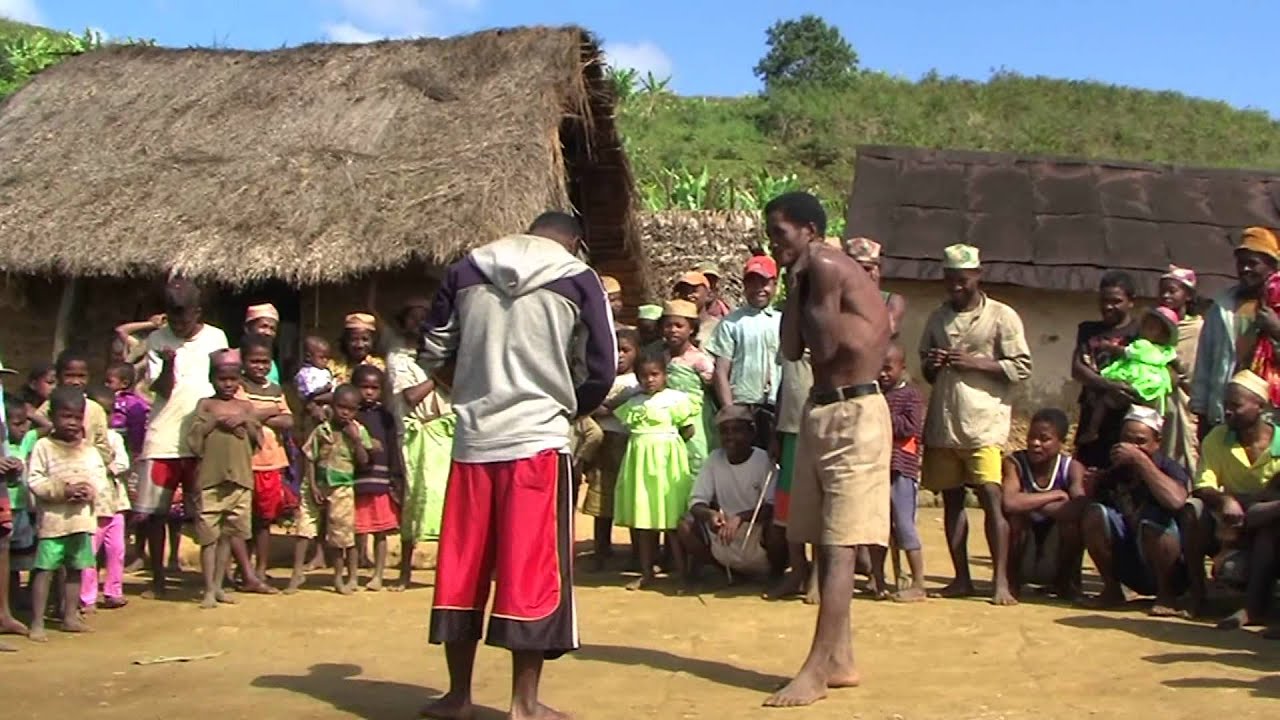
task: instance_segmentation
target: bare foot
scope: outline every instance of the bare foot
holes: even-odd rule
[[[470,698],[450,693],[445,695],[422,708],[419,713],[421,717],[430,718],[437,720],[471,720],[475,715],[475,710]]]
[[[902,603],[911,603],[922,602],[926,600],[928,595],[924,587],[918,586],[910,586],[896,593],[892,598],[895,602]]]
[[[856,670],[848,670],[830,675],[827,679],[827,687],[830,689],[851,688],[860,687],[861,679],[860,673]]]
[[[0,634],[10,634],[24,636],[29,635],[29,629],[22,623],[14,618],[6,616],[0,619]]]
[[[334,591],[341,595],[352,595],[355,591],[351,585],[339,581],[334,583]]]
[[[82,604],[80,607],[80,613],[84,615],[90,615],[95,614],[97,608],[96,604]]]
[[[1257,621],[1252,618],[1247,611],[1242,609],[1223,619],[1215,625],[1216,629],[1223,630],[1232,630],[1261,625],[1262,623]]]
[[[803,593],[808,577],[808,570],[803,572],[790,571],[783,576],[778,583],[766,590],[762,595],[763,599],[773,601],[787,598]]]
[[[1122,606],[1126,603],[1126,599],[1122,590],[1118,589],[1112,590],[1104,590],[1103,592],[1093,596],[1083,598],[1081,602],[1082,606],[1088,609],[1101,610],[1118,608]]]
[[[215,593],[216,602],[220,604],[233,605],[238,604],[238,600],[236,600],[232,594],[223,589],[219,589]]]
[[[10,645],[4,643],[0,643],[0,653],[14,653],[18,652],[17,648]]]
[[[365,586],[365,590],[372,592],[380,592],[384,588],[383,581],[379,578],[373,578]]]
[[[215,609],[218,605],[216,593],[212,592],[206,592],[203,596],[199,606],[202,609]]]
[[[245,584],[238,587],[239,591],[254,594],[259,594],[270,595],[279,594],[280,591],[274,587],[259,580],[256,584]]]
[[[541,703],[531,712],[520,711],[515,708],[512,709],[508,716],[509,720],[572,720],[569,715],[556,710]]]
[[[997,587],[993,593],[992,597],[989,601],[990,604],[997,606],[1013,606],[1018,604],[1018,600],[1014,596],[1007,587],[1003,588]]]
[[[969,597],[975,595],[975,589],[971,581],[962,581],[957,579],[937,591],[927,593],[930,597],[941,598],[956,598]]]
[[[1169,602],[1166,600],[1157,599],[1148,612],[1148,615],[1152,617],[1168,617],[1189,618],[1189,613],[1178,608],[1175,603]]]
[[[89,633],[93,631],[91,627],[84,622],[83,618],[77,616],[73,618],[64,619],[62,623],[62,631],[68,633]]]
[[[297,593],[301,586],[305,584],[306,580],[305,574],[295,572],[283,592],[286,595],[291,595]]]
[[[43,626],[33,626],[27,636],[30,641],[40,643],[44,643],[48,642],[48,636]]]
[[[168,595],[164,577],[162,577],[157,579],[153,580],[149,588],[141,593],[141,597],[145,599],[162,599]]]
[[[117,609],[127,606],[128,602],[126,598],[122,597],[105,597],[101,604],[101,607],[108,610]]]
[[[772,695],[763,702],[764,707],[797,707],[810,705],[826,697],[827,693],[827,682],[811,673],[802,672],[780,690]]]
[[[641,574],[641,576],[626,584],[625,589],[629,591],[637,591],[646,588],[653,581],[653,577],[647,577]]]
[[[387,582],[386,588],[388,592],[397,593],[405,591],[408,587],[408,583],[401,580]]]

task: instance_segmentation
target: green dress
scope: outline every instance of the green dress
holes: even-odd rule
[[[686,446],[679,433],[679,428],[696,422],[699,411],[697,403],[686,393],[670,389],[665,389],[653,395],[637,395],[615,410],[615,415],[631,432],[621,465],[614,498],[614,523],[619,526],[647,530],[673,530],[686,512],[693,481]]]
[[[406,475],[405,497],[401,515],[401,536],[415,542],[435,540],[439,537],[446,487],[451,468],[454,433],[456,425],[456,415],[449,414],[424,422],[410,415],[404,419],[402,442]]]
[[[1164,346],[1155,344],[1144,338],[1139,338],[1125,347],[1124,356],[1103,368],[1099,374],[1104,378],[1125,383],[1131,386],[1145,402],[1156,404],[1156,409],[1163,413],[1165,409],[1165,399],[1173,390],[1173,382],[1168,367],[1176,358],[1176,348],[1172,345]]]
[[[686,365],[672,361],[668,365],[668,389],[687,393],[697,406],[697,421],[693,423],[694,434],[686,443],[691,474],[696,477],[709,453],[715,444],[713,438],[715,409],[707,396],[705,387],[697,371]]]

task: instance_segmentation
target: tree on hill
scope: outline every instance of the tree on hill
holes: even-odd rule
[[[854,75],[858,68],[858,57],[854,49],[837,28],[816,15],[807,14],[793,20],[778,20],[766,32],[769,50],[756,66],[754,72],[763,82],[767,91],[784,85],[834,83]]]

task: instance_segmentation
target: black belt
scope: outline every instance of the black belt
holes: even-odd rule
[[[873,382],[846,386],[828,390],[819,391],[815,389],[811,391],[809,399],[813,405],[827,405],[843,401],[880,393],[881,391],[878,383]]]

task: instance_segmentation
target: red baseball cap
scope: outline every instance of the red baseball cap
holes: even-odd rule
[[[776,263],[772,257],[765,255],[754,255],[746,263],[744,269],[744,275],[757,274],[767,278],[777,278],[778,272]]]

